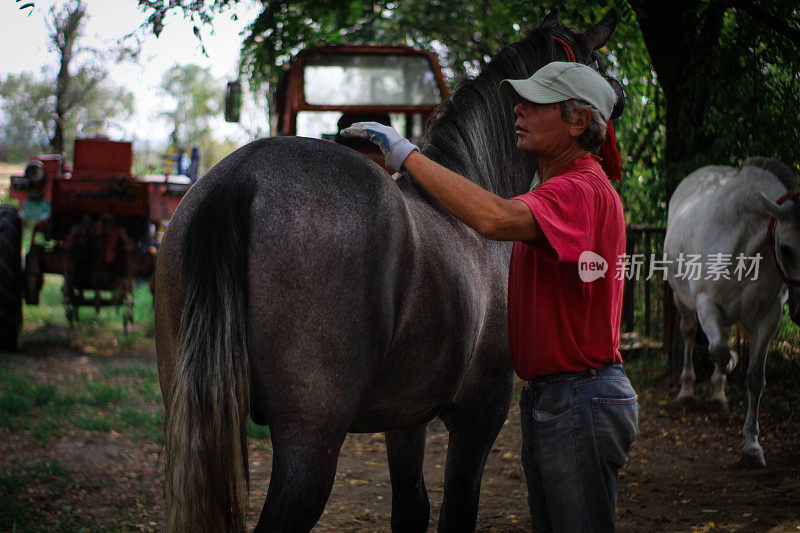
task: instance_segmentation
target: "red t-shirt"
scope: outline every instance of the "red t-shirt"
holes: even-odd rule
[[[600,166],[596,156],[588,154],[577,159],[558,175],[547,180],[534,190],[515,198],[529,206],[548,242],[514,242],[510,265],[508,291],[508,329],[511,354],[516,373],[525,381],[539,376],[597,368],[611,362],[622,362],[618,346],[624,281],[616,279],[618,258],[625,253],[625,228],[621,201]],[[592,273],[602,269],[602,261],[593,256],[581,255],[585,251],[593,252],[606,261],[608,269],[603,277],[592,280]],[[579,257],[583,265],[583,282],[579,271]]]

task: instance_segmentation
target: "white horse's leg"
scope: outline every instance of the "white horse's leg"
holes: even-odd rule
[[[742,450],[742,462],[746,468],[762,468],[766,466],[762,448],[758,441],[759,428],[758,415],[760,400],[765,384],[765,367],[768,347],[777,330],[780,319],[780,310],[764,320],[755,328],[751,338],[749,356],[749,362],[746,379],[748,403],[748,409],[743,429],[745,444]]]
[[[720,310],[706,294],[700,294],[697,299],[697,312],[699,322],[709,341],[709,354],[712,360],[719,368],[722,373],[727,374],[731,372],[738,362],[738,355],[728,347],[731,329],[725,327],[723,317]]]
[[[727,380],[725,374],[721,369],[719,365],[715,363],[715,368],[710,380],[712,388],[712,392],[710,400],[712,404],[715,404],[720,411],[726,415],[729,411],[729,404],[726,395],[725,389]],[[732,334],[732,328],[728,328],[723,338],[730,339]]]
[[[693,367],[693,348],[697,325],[697,320],[696,313],[685,306],[680,302],[676,298],[675,302],[680,315],[680,330],[684,345],[684,354],[683,367],[681,375],[681,389],[677,398],[678,401],[685,401],[694,398],[694,385],[696,377]]]

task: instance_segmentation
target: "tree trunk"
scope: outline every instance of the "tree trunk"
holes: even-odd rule
[[[670,198],[682,179],[693,170],[712,161],[705,160],[707,145],[712,136],[704,127],[710,92],[709,81],[714,79],[718,43],[722,26],[724,10],[699,0],[678,0],[670,2],[659,0],[628,0],[637,16],[642,35],[665,98],[665,137],[664,156],[660,170],[666,191],[666,199]],[[667,315],[671,317],[670,338],[665,348],[668,355],[668,367],[672,375],[679,375],[683,365],[683,345],[680,334],[678,313],[670,296],[663,302],[669,308]],[[705,361],[702,331],[698,327],[698,338],[695,343],[695,361]]]
[[[680,0],[669,2],[658,0],[628,0],[637,16],[644,40],[664,94],[666,103],[666,139],[662,173],[668,199],[679,183],[690,171],[709,162],[703,160],[704,148],[710,136],[704,127],[709,98],[709,80],[714,80],[717,49],[723,19],[724,9],[700,0]]]
[[[70,89],[70,80],[69,65],[71,58],[71,50],[67,50],[61,49],[61,54],[60,69],[57,77],[55,115],[54,120],[55,124],[53,137],[51,139],[51,146],[54,153],[63,154],[65,150],[64,123],[68,111],[67,100]]]
[[[72,101],[70,64],[74,55],[75,43],[80,35],[82,22],[86,13],[86,7],[82,0],[76,0],[63,7],[62,11],[56,11],[55,6],[50,11],[51,22],[50,31],[50,38],[60,56],[60,65],[56,83],[56,102],[54,112],[54,133],[50,143],[54,153],[65,153],[65,138],[64,125],[68,114],[76,102]]]

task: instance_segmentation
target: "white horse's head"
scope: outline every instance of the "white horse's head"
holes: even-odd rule
[[[785,277],[800,282],[800,192],[794,196],[787,198],[779,204],[766,196],[763,192],[758,192],[757,195],[764,209],[771,215],[775,217],[773,236],[774,242],[773,247],[776,260]],[[791,319],[796,324],[800,325],[800,284],[787,283],[789,294],[789,306]]]

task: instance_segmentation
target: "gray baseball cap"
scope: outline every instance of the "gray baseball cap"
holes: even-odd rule
[[[505,94],[511,95],[516,94],[529,101],[542,104],[559,102],[571,99],[582,100],[594,106],[606,121],[610,118],[616,98],[615,92],[607,81],[597,72],[591,68],[580,63],[570,62],[551,62],[538,70],[529,78],[521,80],[504,79],[500,84],[500,90]]]

